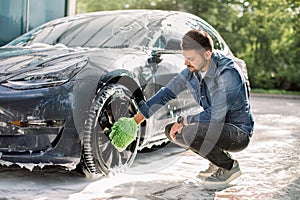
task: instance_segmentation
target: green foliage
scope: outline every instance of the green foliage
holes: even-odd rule
[[[270,89],[252,89],[251,92],[252,93],[268,94],[284,95],[292,95],[296,97],[300,96],[300,91],[288,91],[284,90]]]
[[[242,54],[248,65],[249,75],[253,87],[270,88],[275,88],[279,87],[282,89],[292,89],[287,85],[291,84],[282,84],[282,78],[286,79],[289,73],[284,72],[287,70],[291,70],[292,66],[287,64],[287,55],[281,52],[288,52],[291,46],[288,39],[293,31],[291,20],[291,13],[288,11],[290,6],[286,0],[280,1],[274,0],[272,1],[252,1],[249,5],[245,14],[241,17],[243,21],[247,22],[247,26],[242,27],[244,35],[248,36],[248,41],[246,41],[247,47]]]
[[[251,86],[255,88],[262,88],[271,89],[275,88],[289,90],[300,90],[300,75],[299,71],[300,61],[300,39],[299,35],[300,29],[300,4],[299,0],[271,0],[267,1],[255,0],[213,0],[209,1],[205,0],[121,0],[117,1],[105,0],[77,0],[77,13],[105,10],[130,9],[150,9],[173,10],[180,10],[194,14],[202,18],[211,24],[222,36],[228,44],[233,53],[246,61],[248,68]]]
[[[113,145],[121,152],[126,149],[126,148],[131,142],[135,140],[137,131],[137,125],[134,119],[133,118],[129,118],[121,117],[113,125],[110,132],[109,137],[110,138]]]

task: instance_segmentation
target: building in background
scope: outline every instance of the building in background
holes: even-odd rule
[[[0,46],[4,45],[19,36],[40,25],[53,19],[75,14],[76,6],[76,0],[0,0]]]

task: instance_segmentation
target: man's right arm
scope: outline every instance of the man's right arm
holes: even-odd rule
[[[141,101],[138,106],[139,110],[142,114],[147,119],[163,106],[171,100],[177,98],[177,95],[182,91],[186,90],[187,88],[186,83],[186,79],[184,74],[186,70],[183,70],[183,71],[173,78],[166,86],[161,88],[158,92],[145,102],[146,101]]]

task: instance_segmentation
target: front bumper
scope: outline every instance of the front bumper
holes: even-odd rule
[[[74,123],[74,99],[73,90],[74,86],[71,81],[61,86],[28,90],[15,90],[0,86],[0,160],[16,163],[38,163],[65,165],[69,163],[72,166],[79,163],[81,154],[81,145],[80,138]]]

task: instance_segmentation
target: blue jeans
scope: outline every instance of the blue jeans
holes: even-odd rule
[[[234,125],[228,123],[222,124],[224,123],[197,122],[199,123],[194,123],[187,126],[182,129],[181,133],[176,134],[176,141],[172,140],[169,135],[169,131],[172,125],[168,125],[165,132],[167,137],[174,143],[178,145],[191,150],[203,157],[207,159],[212,163],[218,166],[229,170],[232,168],[234,160],[227,154],[223,151],[235,152],[233,151],[240,151],[244,149],[248,146],[250,140],[250,136],[242,131]]]

